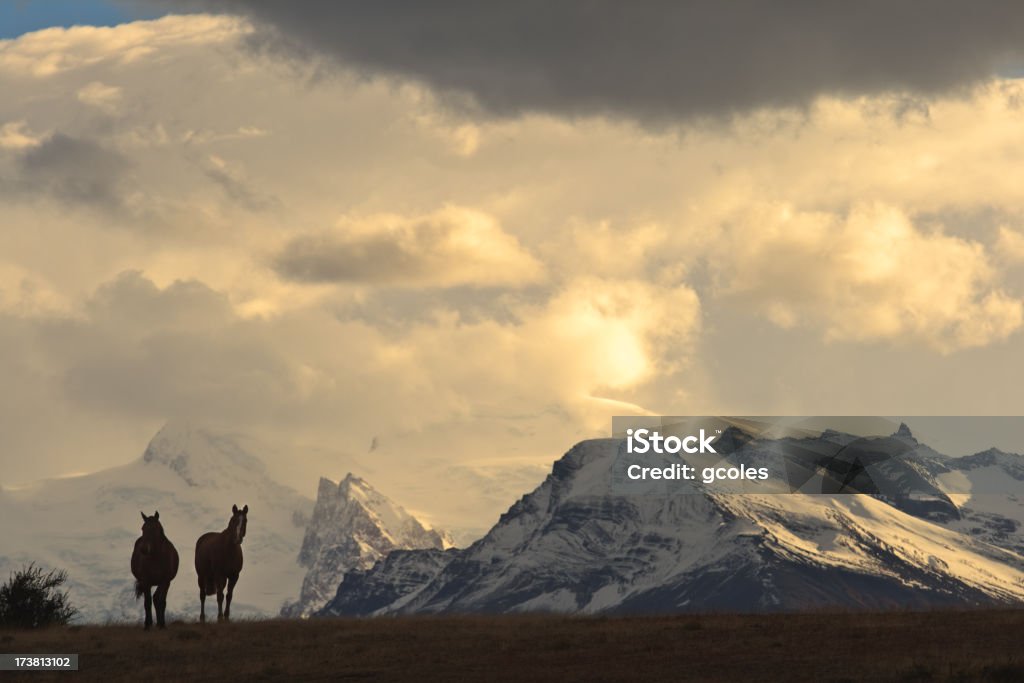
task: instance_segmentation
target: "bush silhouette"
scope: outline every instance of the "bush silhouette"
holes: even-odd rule
[[[33,563],[11,574],[7,582],[0,586],[0,627],[27,628],[40,628],[52,625],[64,625],[78,612],[69,602],[67,592],[59,590],[67,581],[67,573],[63,570],[53,570],[47,573]]]

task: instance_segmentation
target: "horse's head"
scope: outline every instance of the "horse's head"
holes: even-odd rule
[[[142,531],[142,549],[143,554],[151,554],[157,546],[164,538],[164,531],[159,520],[159,513],[157,510],[153,516],[146,516],[145,513],[140,512],[143,520]]]
[[[229,523],[228,529],[235,543],[241,544],[245,536],[246,532],[248,505],[246,505],[240,510],[237,505],[233,505],[232,512],[232,517]]]

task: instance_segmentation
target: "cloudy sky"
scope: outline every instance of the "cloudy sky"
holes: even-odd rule
[[[280,476],[311,494],[319,474],[339,477],[353,463],[371,479],[424,481],[454,473],[501,480],[492,504],[430,508],[429,486],[413,503],[447,524],[477,525],[474,515],[508,506],[507,496],[579,439],[607,434],[615,414],[1021,414],[1024,406],[1024,183],[1024,8],[1010,3],[914,3],[714,3],[282,3],[254,0],[10,3],[0,6],[0,450],[2,484],[93,470],[134,459],[167,419],[199,420],[272,442]]]

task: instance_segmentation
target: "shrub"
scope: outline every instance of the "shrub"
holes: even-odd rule
[[[60,590],[67,580],[67,572],[62,570],[52,570],[47,572],[33,563],[11,574],[7,582],[0,586],[0,627],[29,628],[40,628],[52,625],[64,625],[76,615],[77,611],[70,603],[67,592]]]

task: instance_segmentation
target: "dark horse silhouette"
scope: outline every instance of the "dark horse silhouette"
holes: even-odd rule
[[[170,584],[177,574],[179,563],[179,556],[174,546],[165,534],[157,511],[151,518],[142,513],[142,536],[136,540],[131,560],[131,571],[136,580],[135,585],[136,599],[145,596],[145,629],[150,629],[153,623],[152,606],[156,607],[157,624],[159,628],[165,628],[166,599]],[[156,591],[151,595],[152,586],[156,586]]]
[[[246,533],[248,505],[240,509],[233,504],[231,518],[226,529],[221,532],[211,532],[203,534],[197,541],[195,552],[195,567],[197,572],[201,606],[200,621],[205,623],[205,597],[216,592],[218,604],[218,621],[230,619],[230,607],[234,589],[243,565],[243,557],[241,545]],[[227,604],[223,605],[225,584],[227,588]]]

